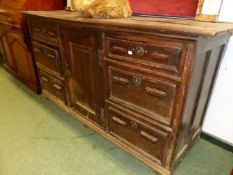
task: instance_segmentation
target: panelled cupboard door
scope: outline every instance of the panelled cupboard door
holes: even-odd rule
[[[22,78],[25,81],[31,82],[36,81],[36,78],[35,73],[33,69],[33,61],[30,53],[25,43],[24,42],[24,37],[22,33],[14,31],[6,31],[3,36],[2,39],[5,50],[6,58],[6,62],[7,66],[13,70],[14,70],[18,77]]]
[[[8,67],[9,68],[15,71],[16,71],[16,63],[15,59],[12,55],[10,48],[8,47],[8,43],[12,43],[10,41],[10,37],[8,36],[11,36],[10,33],[6,32],[5,31],[3,35],[2,33],[1,39],[2,41],[2,45],[5,50],[5,63]]]
[[[93,31],[83,29],[77,30],[78,29],[73,30],[70,28],[64,27],[60,27],[60,35],[61,39],[63,56],[66,94],[67,98],[68,106],[82,114],[82,115],[100,125],[103,125],[104,120],[103,117],[102,98],[103,94],[100,89],[102,80],[101,79],[100,71],[100,67],[98,63],[98,35]]]
[[[4,51],[2,43],[2,37],[4,32],[0,29],[0,56],[1,54],[4,55]]]

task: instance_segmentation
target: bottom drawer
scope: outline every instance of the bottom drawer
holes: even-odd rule
[[[55,78],[47,73],[40,70],[39,72],[39,76],[41,85],[41,88],[48,91],[50,93],[56,97],[60,100],[65,101],[64,85],[62,81]]]
[[[115,136],[117,138],[126,143],[128,143],[134,147],[135,147],[143,154],[148,157],[149,157],[154,160],[161,164],[164,164],[164,160],[165,161],[168,144],[170,138],[168,133],[160,130],[141,122],[134,117],[136,116],[130,116],[124,112],[111,106],[108,106],[107,111],[108,109],[108,129],[111,135]]]

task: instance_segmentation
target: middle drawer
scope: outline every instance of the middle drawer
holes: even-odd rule
[[[35,41],[33,43],[33,47],[35,59],[36,63],[38,66],[39,67],[43,66],[60,75],[62,74],[62,70],[61,61],[59,50],[55,49],[39,43]]]
[[[134,70],[128,69],[126,70],[120,67],[109,65],[107,69],[108,82],[106,82],[109,90],[108,93],[108,99],[112,101],[122,105],[135,111],[149,117],[150,118],[158,120],[169,125],[171,121],[172,116],[175,109],[175,102],[177,98],[177,95],[179,87],[175,82],[171,82],[157,77],[149,77],[149,76]]]

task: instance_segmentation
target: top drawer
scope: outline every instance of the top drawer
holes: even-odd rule
[[[182,55],[185,51],[185,47],[184,43],[177,41],[179,40],[167,39],[160,39],[156,37],[147,37],[143,36],[143,37],[138,36],[126,35],[106,35],[105,42],[106,53],[105,54],[108,58],[121,59],[119,60],[130,62],[133,64],[138,64],[146,66],[152,68],[157,68],[166,70],[174,72],[178,74],[181,70],[182,60]]]
[[[30,23],[31,30],[32,36],[33,38],[45,41],[48,41],[54,43],[58,43],[58,30],[57,32],[56,24],[52,22],[45,22],[41,20],[31,20]]]
[[[16,12],[12,12],[5,10],[0,9],[0,23],[5,24],[7,25],[16,27],[21,28],[22,20],[23,22],[22,15],[20,13]]]

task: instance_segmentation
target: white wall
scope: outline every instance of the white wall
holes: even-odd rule
[[[224,0],[222,4],[222,5],[219,17],[219,21],[228,22],[233,22],[233,1],[231,0]]]
[[[222,62],[219,73],[213,93],[211,99],[204,122],[203,131],[209,134],[229,143],[233,145],[233,36],[231,39]],[[233,0],[224,0],[222,6],[219,17],[219,21],[229,22],[233,22]]]

